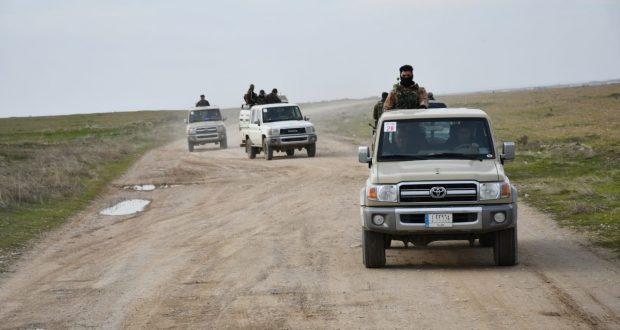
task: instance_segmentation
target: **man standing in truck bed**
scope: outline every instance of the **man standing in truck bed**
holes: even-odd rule
[[[428,96],[424,87],[421,87],[413,81],[413,67],[410,65],[403,65],[400,69],[400,81],[389,94],[384,104],[384,111],[389,111],[393,109],[413,109],[428,108]]]
[[[210,103],[205,99],[205,95],[200,95],[200,100],[196,103],[196,107],[205,106],[210,106]]]

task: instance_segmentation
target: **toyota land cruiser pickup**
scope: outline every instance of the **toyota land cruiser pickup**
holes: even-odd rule
[[[188,146],[189,151],[193,153],[195,145],[202,145],[208,143],[212,143],[219,144],[220,148],[224,149],[227,148],[227,143],[226,128],[219,108],[215,106],[207,106],[205,107],[197,107],[193,108],[188,111],[188,116],[185,120],[187,126],[186,126]]]
[[[242,146],[244,145],[249,158],[254,159],[259,152],[264,152],[266,160],[272,160],[275,151],[284,152],[290,157],[294,155],[295,149],[299,150],[306,149],[308,157],[315,157],[317,137],[313,124],[308,121],[309,119],[303,117],[298,105],[286,103],[278,103],[276,104],[256,105],[249,109],[245,109],[241,110],[239,118],[239,126]]]
[[[391,247],[392,240],[401,240],[407,247],[410,243],[418,247],[440,240],[468,240],[472,247],[477,238],[481,246],[493,246],[494,264],[504,266],[517,264],[517,191],[504,172],[503,162],[515,158],[515,146],[513,142],[504,142],[501,154],[496,151],[489,115],[479,109],[444,108],[442,109],[402,110],[383,113],[379,121],[372,149],[361,145],[358,150],[359,162],[368,164],[370,173],[365,185],[360,192],[360,208],[362,232],[363,263],[368,268],[383,267],[386,263],[386,249]]]

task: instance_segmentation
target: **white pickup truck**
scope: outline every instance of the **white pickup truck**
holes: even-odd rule
[[[241,139],[241,146],[245,146],[249,158],[254,159],[259,152],[264,152],[266,160],[272,160],[274,152],[285,152],[289,157],[294,155],[295,149],[299,150],[306,149],[308,157],[314,157],[316,153],[316,146],[317,136],[313,124],[309,122],[309,118],[304,118],[298,105],[287,103],[279,103],[275,104],[256,105],[249,109],[241,109],[239,119],[239,127]]]

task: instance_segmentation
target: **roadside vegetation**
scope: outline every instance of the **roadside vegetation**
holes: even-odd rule
[[[620,257],[620,84],[563,88],[547,88],[517,91],[477,93],[460,95],[436,96],[440,100],[445,102],[451,107],[466,107],[483,109],[491,116],[498,141],[514,141],[517,145],[517,159],[507,163],[506,169],[513,183],[518,187],[521,200],[547,213],[561,224],[582,232],[597,244],[611,249]],[[360,143],[369,144],[371,131],[367,124],[372,121],[372,105],[367,109],[360,109],[364,114],[355,118],[341,117],[336,121],[339,127]]]
[[[183,111],[142,111],[134,112],[44,117],[12,118],[0,119],[0,271],[6,271],[7,267],[36,236],[57,226],[82,209],[103,190],[110,181],[119,176],[136,160],[149,149],[183,136]]]

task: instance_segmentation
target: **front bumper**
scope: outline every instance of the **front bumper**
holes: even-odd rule
[[[362,225],[366,230],[380,232],[393,235],[426,234],[480,234],[515,227],[517,222],[517,203],[497,204],[463,206],[401,207],[376,207],[360,206],[361,218]],[[424,221],[424,215],[435,213],[451,213],[455,219],[451,227],[431,228]],[[375,225],[372,221],[372,217],[377,214],[383,215],[385,222],[381,225]],[[501,223],[494,222],[494,214],[498,212],[503,212],[507,218]]]
[[[188,141],[192,142],[193,143],[213,143],[221,141],[226,139],[226,133],[224,132],[214,132],[212,133],[205,133],[188,135]]]
[[[269,145],[275,147],[302,147],[316,143],[317,139],[317,135],[314,133],[309,133],[305,134],[283,135],[276,136],[272,136],[267,139]]]

